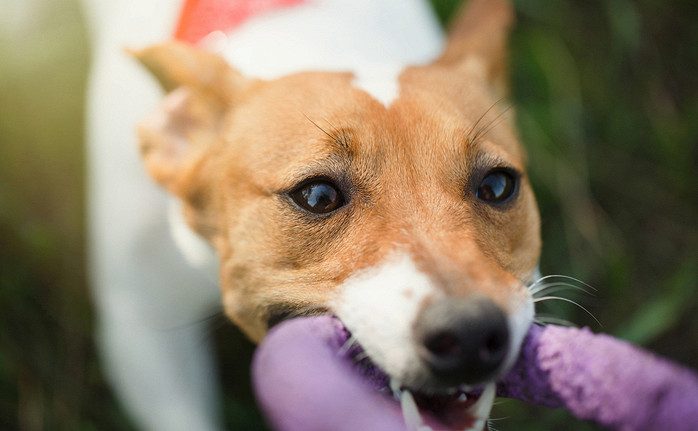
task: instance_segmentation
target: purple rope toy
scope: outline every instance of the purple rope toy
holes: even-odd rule
[[[498,395],[548,407],[563,407],[580,419],[590,420],[614,430],[698,430],[698,377],[695,373],[620,340],[584,329],[533,325],[529,331],[517,363],[498,385]],[[376,390],[376,383],[357,369],[347,357],[338,354],[348,335],[341,324],[331,316],[292,319],[271,330],[256,352],[252,369],[255,389],[259,403],[272,428],[285,431],[342,430],[371,430],[404,431],[406,427],[399,403],[386,393]],[[426,423],[434,429],[441,429],[438,424],[427,418]]]

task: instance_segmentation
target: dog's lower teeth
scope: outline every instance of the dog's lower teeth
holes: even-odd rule
[[[409,391],[405,390],[400,393],[400,399],[403,416],[408,431],[431,431],[431,428],[424,424],[413,396]]]
[[[401,387],[400,383],[395,379],[390,379],[389,386],[394,398],[399,401],[401,391],[400,387]]]
[[[390,390],[395,398],[399,400],[407,431],[432,431],[432,428],[425,424],[413,395],[408,389],[402,389],[400,384],[396,379],[391,379],[389,384]],[[473,419],[472,424],[462,431],[482,431],[490,414],[496,393],[496,388],[494,383],[485,386],[484,389],[475,403],[468,407],[467,412]],[[467,401],[469,397],[466,392],[458,391],[458,401],[463,402]]]
[[[458,389],[463,392],[470,392],[474,389],[473,388],[467,385],[463,384],[463,385],[458,386]]]
[[[489,416],[494,400],[496,391],[495,384],[491,383],[486,386],[479,398],[473,405],[469,407],[468,412],[477,419],[485,421]],[[475,428],[471,427],[468,431]]]

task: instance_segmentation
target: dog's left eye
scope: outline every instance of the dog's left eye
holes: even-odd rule
[[[482,180],[477,189],[476,195],[478,199],[491,204],[501,204],[509,200],[515,194],[517,179],[515,174],[508,170],[498,168],[488,172]]]
[[[339,208],[344,205],[345,201],[344,197],[338,187],[326,180],[317,180],[302,185],[289,193],[289,195],[297,205],[309,212],[316,214],[327,214]]]

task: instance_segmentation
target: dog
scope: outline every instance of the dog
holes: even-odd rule
[[[506,94],[506,39],[514,16],[510,5],[502,0],[470,0],[445,41],[428,6],[418,0],[255,1],[258,7],[235,13],[214,13],[201,5],[226,3],[186,1],[175,41],[166,42],[180,10],[172,2],[158,1],[110,5],[87,4],[97,37],[89,113],[92,273],[104,358],[119,395],[138,424],[148,429],[217,429],[215,372],[201,340],[202,325],[191,324],[219,299],[227,316],[257,343],[273,325],[295,316],[330,313],[341,319],[371,361],[390,376],[395,385],[422,399],[439,394],[458,396],[478,384],[488,387],[512,365],[534,313],[529,286],[536,278],[541,245],[537,204],[525,173],[526,157],[501,100]],[[117,50],[123,46],[148,47],[130,51],[156,78],[166,94],[154,110],[158,90]],[[149,184],[139,165],[132,125],[138,123],[139,152],[148,173],[167,193]],[[457,427],[447,412],[439,413],[446,426]],[[162,22],[149,21],[150,16],[165,16]]]

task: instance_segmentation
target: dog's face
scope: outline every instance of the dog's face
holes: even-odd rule
[[[494,94],[487,64],[480,58],[408,68],[399,77],[399,94],[388,107],[354,85],[352,73],[301,73],[266,82],[244,78],[217,56],[173,43],[150,48],[139,55],[170,92],[158,112],[141,126],[142,152],[151,175],[182,200],[189,225],[211,243],[219,254],[222,297],[226,314],[254,340],[260,340],[272,324],[295,315],[330,312],[339,316],[372,360],[404,386],[437,389],[489,380],[511,363],[534,313],[526,285],[534,274],[540,252],[539,215],[525,172],[525,157],[503,108]]]

